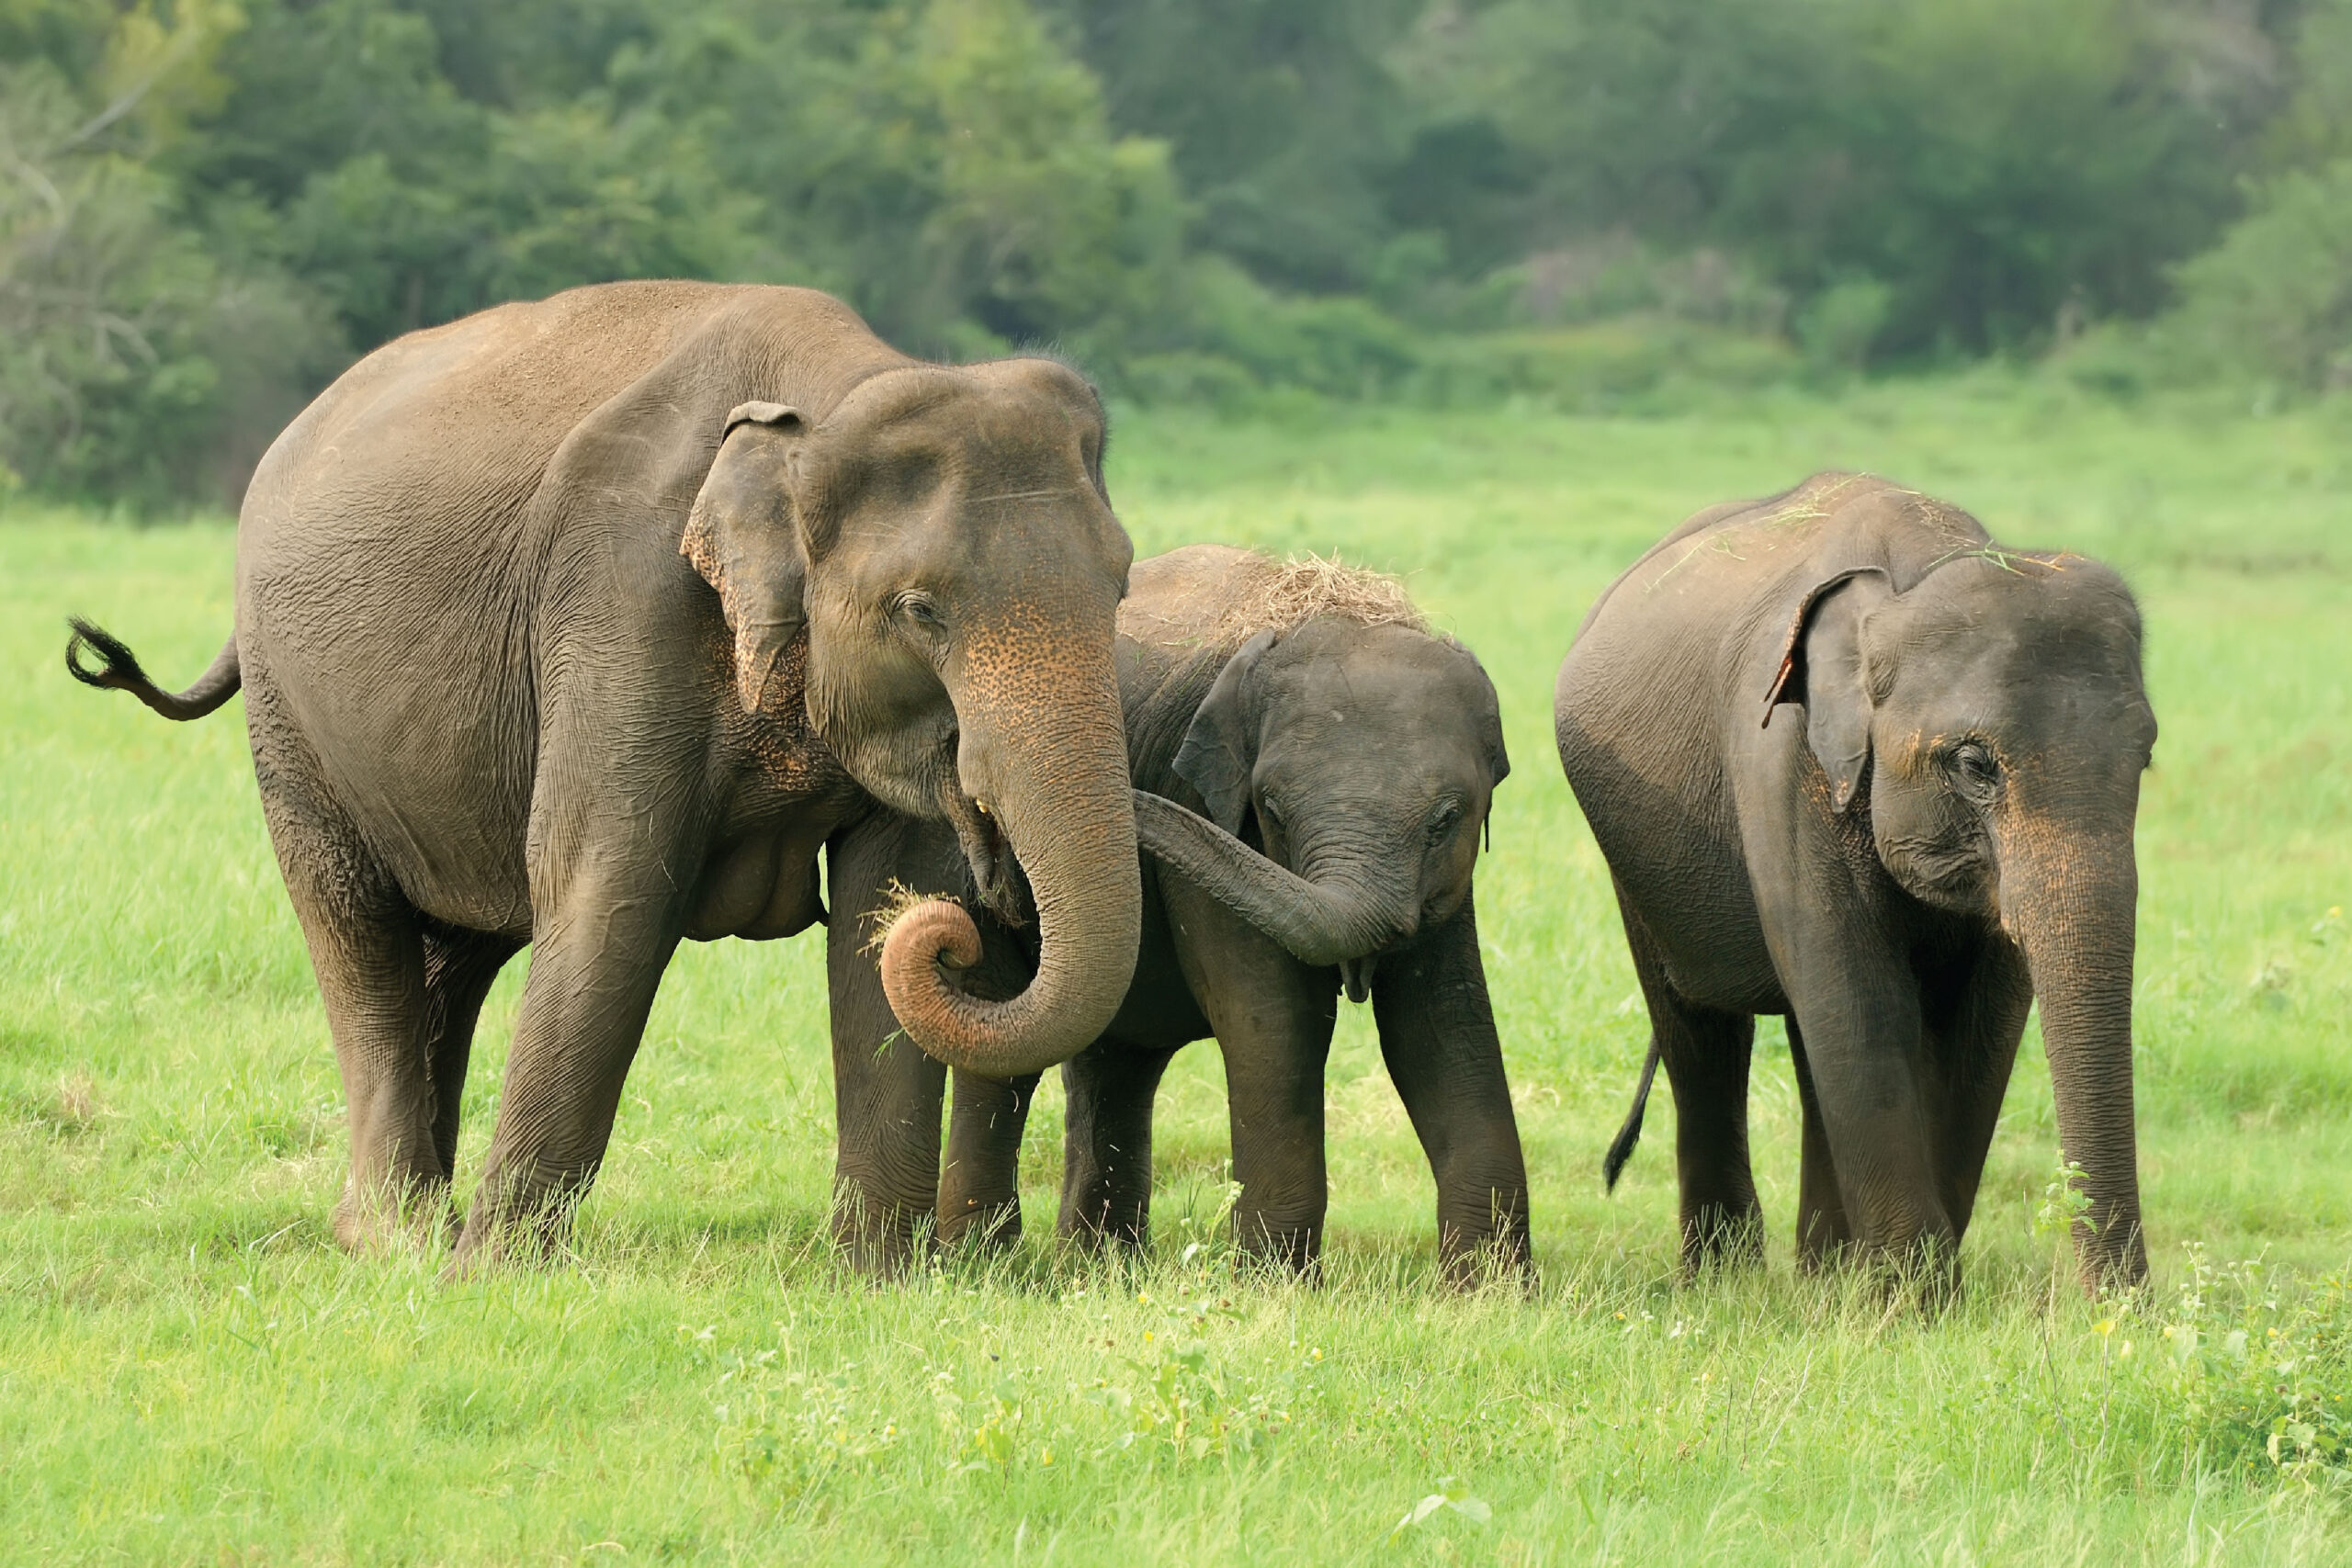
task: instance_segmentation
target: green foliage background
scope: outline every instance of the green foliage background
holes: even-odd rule
[[[963,356],[1052,343],[1132,399],[1257,408],[1268,395],[1634,407],[1669,383],[1736,385],[2064,349],[2111,392],[2217,373],[2297,395],[2352,376],[2352,239],[2342,220],[2352,157],[2352,4],[2345,0],[0,0],[0,482],[154,507],[230,499],[284,418],[353,356],[403,331],[584,281],[662,275],[802,282],[838,291],[912,351]]]

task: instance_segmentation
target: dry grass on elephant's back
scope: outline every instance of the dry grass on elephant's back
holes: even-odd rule
[[[1244,576],[1226,608],[1221,632],[1291,631],[1311,620],[1326,616],[1370,626],[1398,626],[1427,631],[1426,623],[1399,577],[1345,563],[1336,553],[1328,558],[1310,552],[1281,561],[1254,556],[1255,567]]]
[[[1151,641],[1166,637],[1211,649],[1230,649],[1262,631],[1286,634],[1314,619],[1329,617],[1368,626],[1399,626],[1424,632],[1430,628],[1399,577],[1308,551],[1281,558],[1253,551],[1182,552],[1184,575],[1173,592],[1164,589],[1148,610],[1132,602],[1123,609],[1123,627]]]

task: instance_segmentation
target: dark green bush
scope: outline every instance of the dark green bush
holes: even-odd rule
[[[2259,187],[2252,213],[2230,231],[2220,246],[2183,265],[2177,274],[2182,303],[2166,329],[2195,361],[2214,363],[2305,392],[2352,387],[2352,158],[2283,175]]]

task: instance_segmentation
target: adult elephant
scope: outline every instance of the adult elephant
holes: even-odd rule
[[[816,852],[871,803],[953,822],[982,886],[999,887],[1017,856],[1035,888],[1044,953],[1035,983],[1012,1000],[986,1003],[945,984],[935,957],[974,937],[960,908],[936,906],[905,921],[884,957],[893,998],[915,1039],[950,1062],[1002,1074],[1060,1061],[1099,1033],[1123,995],[1138,941],[1138,872],[1113,655],[1114,619],[1133,552],[1102,486],[1104,417],[1091,388],[1061,365],[1028,358],[950,369],[894,352],[838,300],[804,289],[659,282],[585,288],[402,337],[349,370],[280,435],[256,473],[239,519],[236,636],[202,682],[176,697],[156,691],[119,642],[84,626],[106,663],[81,679],[132,690],[171,718],[199,716],[243,685],[263,807],[322,990],[350,1107],[351,1171],[334,1225],[347,1246],[447,1188],[473,1021],[495,972],[526,941],[534,953],[486,1168],[458,1247],[460,1265],[519,1240],[551,1241],[597,1168],[659,980],[680,937],[783,937],[820,919]]]
[[[1808,1264],[1841,1249],[1950,1262],[1965,1228],[2028,1010],[2040,998],[2064,1149],[2084,1170],[2090,1207],[2076,1241],[2086,1283],[2137,1282],[2146,1271],[2136,1167],[2131,1021],[2136,881],[2132,838],[2139,784],[2157,731],[2141,679],[2141,624],[2132,597],[2113,572],[2082,558],[2004,548],[1964,512],[1876,478],[1826,473],[1777,498],[1704,511],[1649,551],[1594,605],[1559,673],[1555,713],[1562,763],[1610,864],[1652,1025],[1651,1067],[1663,1061],[1675,1096],[1685,1260],[1756,1247],[1761,1221],[1747,1151],[1746,1094],[1754,1015],[1784,1015],[1804,1114],[1799,1242]],[[1607,1168],[1611,1181],[1639,1127],[1640,1098]]]
[[[1228,1090],[1238,1238],[1244,1251],[1301,1272],[1318,1266],[1327,1202],[1323,1079],[1340,991],[1374,1006],[1384,1058],[1436,1177],[1439,1254],[1451,1277],[1469,1279],[1488,1262],[1523,1270],[1528,1261],[1526,1173],[1477,942],[1472,877],[1493,790],[1508,773],[1494,687],[1466,649],[1430,632],[1394,581],[1318,561],[1283,563],[1235,549],[1200,545],[1139,562],[1120,615],[1120,675],[1145,860],[1145,934],[1131,988],[1102,1036],[1063,1068],[1069,1108],[1060,1231],[1074,1239],[1143,1242],[1152,1190],[1152,1108],[1161,1074],[1179,1047],[1215,1035]],[[939,1238],[1018,1234],[1018,1146],[1037,1078],[956,1071],[945,1170],[940,1168],[941,1068],[903,1046],[870,950],[909,886],[956,890],[981,904],[953,842],[938,825],[877,813],[838,840],[831,861],[836,922],[828,934],[843,1157],[874,1170],[865,1246],[877,1263],[904,1256],[918,1217],[936,1204]],[[983,915],[984,949],[970,983],[1017,992],[1035,962],[1016,909]]]

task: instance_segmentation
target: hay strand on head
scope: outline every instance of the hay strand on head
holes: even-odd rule
[[[1336,554],[1328,558],[1310,552],[1278,562],[1267,558],[1227,604],[1216,628],[1219,639],[1239,641],[1264,630],[1285,634],[1314,619],[1330,617],[1370,626],[1396,626],[1424,632],[1430,629],[1398,577],[1344,563]]]

